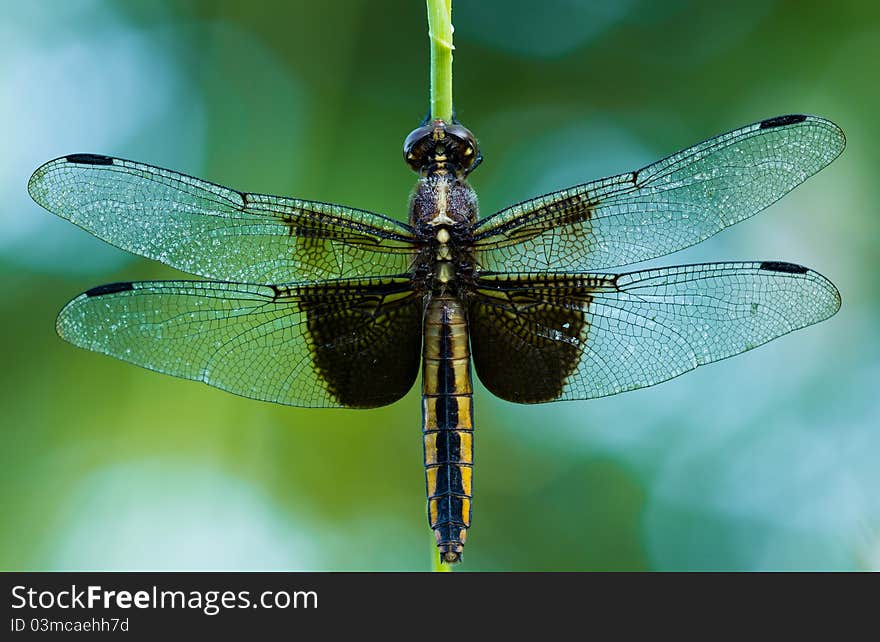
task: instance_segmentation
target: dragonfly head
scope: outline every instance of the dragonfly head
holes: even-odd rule
[[[482,160],[478,145],[472,133],[465,127],[457,123],[448,123],[439,119],[413,130],[406,138],[403,149],[404,158],[411,169],[423,176],[435,174],[453,173],[458,178],[465,178]]]

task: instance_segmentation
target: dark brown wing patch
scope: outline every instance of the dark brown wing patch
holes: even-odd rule
[[[329,288],[326,299],[319,292],[300,300],[300,308],[305,312],[314,363],[326,383],[328,391],[342,407],[368,408],[386,405],[402,397],[413,385],[418,372],[421,342],[421,298],[405,291],[395,291],[399,286],[390,285],[386,293],[379,288],[364,296],[366,290],[357,290],[349,297],[337,288]]]
[[[478,376],[487,389],[500,398],[517,403],[538,403],[551,401],[561,396],[567,379],[577,367],[588,329],[586,313],[592,300],[590,290],[576,284],[566,275],[483,275],[469,300],[469,318],[473,358]]]
[[[520,243],[534,238],[554,228],[560,228],[581,223],[587,224],[598,204],[591,199],[588,193],[572,190],[572,193],[563,193],[543,201],[534,199],[538,201],[532,209],[521,217],[499,226],[488,233],[476,233],[475,243],[489,247],[490,239],[493,247],[503,247],[510,244]]]

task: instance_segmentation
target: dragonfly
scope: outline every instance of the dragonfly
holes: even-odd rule
[[[413,386],[422,368],[422,430],[428,518],[442,563],[460,562],[472,514],[474,449],[473,368],[487,390],[504,400],[524,404],[591,399],[651,386],[826,319],[840,309],[841,297],[832,282],[809,268],[778,260],[709,263],[624,271],[612,270],[662,256],[695,244],[763,210],[834,160],[845,147],[845,136],[836,124],[816,116],[786,115],[763,120],[709,139],[642,168],[532,198],[481,218],[468,176],[483,160],[475,135],[457,121],[426,120],[406,138],[402,155],[419,177],[409,203],[408,222],[337,204],[243,192],[166,169],[98,154],[71,154],[41,165],[30,178],[28,192],[39,205],[115,246],[203,278],[102,284],[74,298],[61,310],[55,325],[60,336],[74,345],[160,372],[204,383],[252,399],[300,407],[373,408],[399,401]]]

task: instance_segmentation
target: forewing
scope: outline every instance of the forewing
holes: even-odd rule
[[[58,334],[74,345],[113,356],[152,370],[202,382],[242,396],[294,406],[323,407],[373,407],[388,404],[402,397],[411,387],[419,370],[421,299],[410,291],[408,279],[373,279],[330,282],[312,286],[266,286],[204,281],[178,281],[121,283],[98,287],[75,298],[61,311],[57,321]]]
[[[203,277],[232,281],[275,283],[373,275],[395,275],[408,271],[415,251],[413,234],[410,227],[377,214],[330,204],[241,192],[169,170],[116,158],[78,153],[51,161],[34,171],[27,189],[38,204],[117,247]]]
[[[720,263],[663,268],[618,275],[562,274],[494,274],[482,276],[469,300],[469,319],[474,362],[479,378],[490,391],[506,400],[523,403],[595,398],[658,384],[702,365],[750,350],[774,338],[833,316],[841,304],[835,285],[816,272],[790,263],[765,262],[761,263]]]
[[[497,271],[596,270],[648,260],[688,247],[766,208],[836,158],[846,145],[843,133],[834,123],[817,117],[797,115],[770,119],[723,134],[638,170],[566,189],[517,204],[477,222],[474,227],[476,260],[483,269]]]

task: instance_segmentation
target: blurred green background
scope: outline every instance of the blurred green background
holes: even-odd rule
[[[0,25],[0,118],[4,151],[0,167],[0,271],[3,283],[2,446],[0,450],[0,568],[6,570],[117,569],[428,570],[435,551],[426,523],[418,395],[373,412],[294,409],[251,401],[75,349],[55,337],[53,319],[65,301],[105,281],[176,277],[175,271],[114,249],[37,207],[25,193],[29,173],[47,159],[78,151],[117,155],[175,169],[238,188],[353,205],[404,219],[413,178],[400,157],[401,140],[423,117],[429,100],[425,4],[420,0],[349,0],[342,2],[150,2],[61,0],[3,4]],[[791,111],[825,115],[843,126],[850,144],[838,161],[768,211],[658,265],[710,260],[784,259],[813,267],[839,285],[844,308],[829,321],[653,388],[599,400],[524,407],[506,403],[477,388],[474,521],[461,570],[880,569],[880,354],[878,264],[880,136],[880,4],[865,1],[716,3],[636,0],[608,2],[455,0],[455,98],[458,116],[479,137],[486,162],[472,177],[485,214],[532,195],[637,167],[724,130]]]

